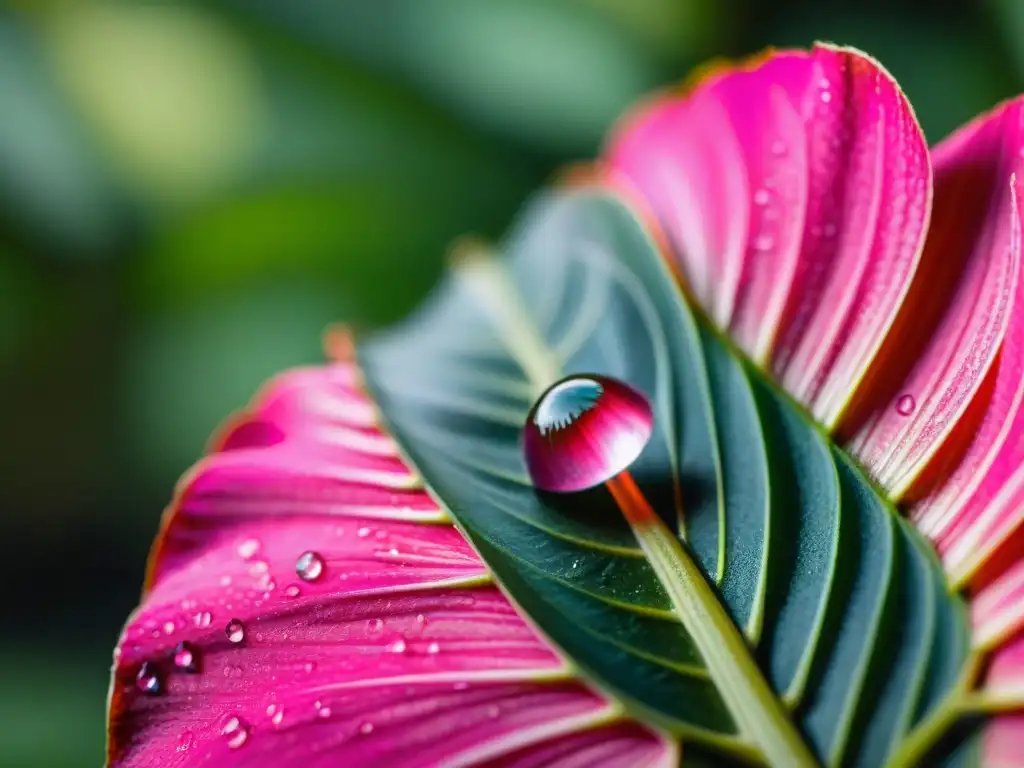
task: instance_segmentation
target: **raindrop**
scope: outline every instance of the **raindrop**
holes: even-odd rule
[[[357,530],[357,536],[360,538],[365,538],[370,535],[371,529],[367,527],[362,527]]]
[[[200,628],[207,627],[212,623],[212,615],[209,611],[197,613],[193,617],[193,623],[195,626]]]
[[[384,624],[383,620],[379,618],[367,620],[367,629],[371,632],[376,634],[382,631]]]
[[[221,735],[227,740],[228,747],[232,749],[236,749],[244,745],[248,739],[249,733],[249,726],[238,717],[232,716],[226,722],[221,731]]]
[[[295,567],[296,573],[300,579],[309,582],[317,580],[323,572],[324,568],[324,563],[320,555],[312,551],[307,551],[302,554],[296,562]]]
[[[279,710],[271,717],[271,721],[274,726],[279,726],[283,720],[284,712],[283,710]]]
[[[427,647],[427,653],[432,655],[436,654],[440,652],[440,647],[439,643],[435,642],[431,642]]]
[[[254,556],[260,550],[260,542],[255,539],[247,539],[238,546],[237,551],[239,556],[247,560]]]
[[[416,617],[416,622],[421,626],[426,624],[426,618],[424,614],[418,614]]]
[[[241,643],[245,637],[245,628],[242,622],[237,619],[230,620],[225,629],[225,634],[230,642],[236,644]]]
[[[176,628],[174,622],[170,621],[164,622],[163,629],[165,634],[169,635],[173,634]]]
[[[297,584],[292,584],[285,589],[285,593],[287,597],[294,598],[300,596],[300,588]]]
[[[822,92],[820,97],[822,102],[827,104],[831,101],[832,95],[830,91],[826,90]]]
[[[396,653],[400,654],[405,652],[407,649],[407,644],[404,638],[399,636],[387,644],[386,650],[391,653]]]
[[[896,404],[896,410],[899,415],[904,416],[910,416],[916,408],[916,402],[914,396],[909,394],[904,394],[899,397]]]
[[[653,414],[647,398],[624,382],[600,375],[573,375],[554,384],[539,398],[527,416],[523,441],[526,464],[533,483],[540,490],[559,492],[581,491],[606,482],[627,468],[640,454],[650,437],[653,425]]]
[[[147,661],[142,664],[136,676],[136,686],[138,690],[147,695],[152,696],[157,696],[163,693],[164,687],[158,670],[155,664]]]
[[[199,670],[199,657],[197,649],[190,642],[184,641],[178,644],[173,657],[173,662],[175,667],[180,670],[189,673],[197,673]]]

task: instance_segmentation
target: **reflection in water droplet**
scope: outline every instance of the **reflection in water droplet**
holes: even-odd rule
[[[230,620],[225,629],[225,633],[229,641],[234,644],[241,643],[245,637],[245,628],[242,622],[237,619]]]
[[[244,745],[248,739],[249,733],[249,726],[236,716],[231,716],[225,723],[221,730],[221,734],[227,741],[228,748],[236,749]]]
[[[916,402],[914,397],[909,394],[904,394],[899,397],[896,404],[896,409],[898,414],[904,416],[908,416],[912,414],[916,408]]]
[[[311,551],[307,551],[300,556],[296,563],[295,567],[296,573],[300,579],[309,582],[314,581],[320,577],[323,572],[324,567],[324,563],[321,557],[315,552]]]
[[[142,664],[136,676],[136,686],[138,690],[147,695],[154,696],[162,694],[164,689],[162,681],[158,670],[155,664],[147,661]]]
[[[646,397],[625,383],[609,377],[594,375],[573,375],[555,384],[540,397],[527,416],[523,440],[526,464],[532,480],[538,489],[559,492],[580,491],[603,483],[627,468],[640,454],[650,437],[653,425],[652,410]]]
[[[184,641],[177,646],[173,659],[175,667],[180,670],[189,673],[197,673],[199,670],[199,658],[197,649],[190,642]]]

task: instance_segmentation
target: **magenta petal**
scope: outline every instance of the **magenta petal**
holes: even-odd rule
[[[1024,630],[1024,561],[1020,561],[976,595],[971,605],[972,622],[974,626],[973,641],[976,646],[984,648],[991,648],[996,646],[1003,640]]]
[[[998,715],[986,728],[983,751],[983,765],[987,768],[1024,768],[1024,751],[1021,747],[1024,742],[1024,715],[1014,715]]]
[[[529,764],[530,757],[572,742],[620,766],[652,764],[675,749],[643,728],[624,721],[613,706],[572,679],[564,663],[490,583],[485,566],[400,461],[390,440],[373,427],[373,407],[355,388],[352,368],[340,365],[285,374],[218,441],[221,451],[202,461],[183,484],[154,556],[150,590],[119,641],[111,696],[110,759],[115,766],[410,766],[462,763]],[[135,679],[143,667],[158,682],[142,690]]]
[[[810,52],[788,52],[771,56],[751,68],[712,75],[685,97],[663,99],[627,123],[612,141],[608,154],[614,174],[642,196],[665,230],[691,290],[720,327],[728,328],[739,344],[759,362],[771,365],[785,387],[832,427],[846,409],[855,384],[865,376],[897,314],[919,259],[930,205],[931,186],[927,147],[910,107],[892,78],[874,61],[855,51],[820,44]]]
[[[1015,464],[1019,440],[1010,440],[1024,425],[1016,421],[1020,409],[1021,333],[1024,329],[1024,288],[1020,284],[1021,258],[1022,177],[1014,176],[1024,169],[1021,102],[1005,105],[962,129],[935,150],[936,204],[920,286],[922,305],[914,308],[923,319],[935,311],[939,319],[921,322],[928,334],[922,349],[905,343],[904,354],[914,362],[889,402],[881,405],[856,436],[851,446],[870,471],[897,496],[902,495],[935,458],[946,460],[958,424],[977,438],[965,457],[962,471],[953,474],[948,487],[917,516],[931,518],[925,528],[939,536],[972,495],[984,507],[1006,481],[1009,464]],[[963,418],[970,407],[983,408],[980,430],[974,420]],[[1001,352],[1006,352],[999,370],[993,371]],[[991,395],[985,387],[987,380],[996,387]],[[913,403],[910,409],[900,407],[903,401]]]

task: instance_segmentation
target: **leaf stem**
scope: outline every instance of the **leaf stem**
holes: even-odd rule
[[[819,765],[781,702],[765,679],[741,633],[728,615],[699,568],[677,538],[650,506],[628,472],[622,472],[606,484],[633,530],[635,536],[669,596],[676,614],[696,644],[723,699],[744,732],[756,741],[769,764],[797,768]]]

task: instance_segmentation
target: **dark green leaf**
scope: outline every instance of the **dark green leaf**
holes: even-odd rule
[[[924,713],[950,694],[966,655],[966,619],[959,598],[950,597],[932,551],[807,415],[694,316],[646,233],[624,206],[599,192],[573,192],[536,202],[501,256],[469,257],[421,311],[394,332],[360,346],[359,357],[368,385],[408,456],[518,604],[580,670],[636,716],[721,754],[777,760],[782,753],[766,727],[795,728],[818,759],[831,764],[879,765],[892,755]],[[540,494],[529,484],[518,437],[533,397],[561,375],[580,372],[617,376],[650,396],[656,417],[654,436],[629,472],[665,524],[683,536],[685,549],[667,571],[645,544],[645,532],[626,523],[607,487],[570,495]],[[682,603],[706,609],[696,624],[678,598],[686,578],[675,578],[693,557],[714,589],[705,605],[691,582]],[[747,639],[740,656],[721,658],[738,628]],[[736,704],[737,680],[768,698]],[[749,716],[758,707],[769,713],[764,720]],[[792,765],[807,763],[795,750]]]

